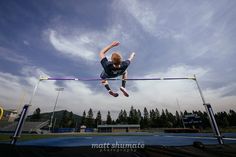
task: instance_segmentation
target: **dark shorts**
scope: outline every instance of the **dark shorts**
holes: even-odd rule
[[[104,80],[108,78],[113,78],[126,74],[126,71],[121,74],[120,74],[116,76],[109,76],[109,75],[104,72],[106,71],[104,71],[100,74],[100,78],[104,79]]]

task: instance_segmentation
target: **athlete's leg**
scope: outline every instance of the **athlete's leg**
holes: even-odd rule
[[[122,87],[124,87],[125,89],[126,81],[128,73],[126,70],[122,76]]]
[[[109,86],[109,84],[107,80],[102,80],[101,82],[107,90],[109,94],[115,97],[116,97],[120,94],[117,93],[114,93]]]
[[[126,80],[128,77],[127,76],[128,72],[126,70],[125,72],[122,76],[122,87],[121,85],[120,89],[127,98],[129,95],[126,89],[125,88],[126,84]]]

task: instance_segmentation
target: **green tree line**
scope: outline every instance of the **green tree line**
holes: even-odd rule
[[[140,124],[141,128],[166,128],[171,127],[178,128],[183,127],[182,119],[185,115],[194,114],[198,115],[200,118],[202,122],[201,123],[201,128],[205,128],[210,127],[208,116],[206,112],[198,111],[187,112],[186,110],[183,112],[176,111],[175,114],[172,113],[167,110],[169,109],[164,109],[160,110],[156,109],[147,110],[146,106],[143,111],[136,109],[132,106],[128,112],[127,111],[122,109],[119,113],[117,119],[112,119],[111,115],[109,110],[106,117],[106,119],[102,124],[102,120],[101,118],[102,116],[100,111],[98,111],[96,117],[93,117],[93,112],[91,107],[86,115],[86,111],[83,112],[82,122],[81,125],[84,125],[88,127],[96,127],[97,125],[104,124]],[[214,115],[219,126],[219,127],[223,127],[236,126],[236,112],[232,110],[229,110],[229,112],[219,112]]]
[[[183,127],[182,119],[185,115],[194,114],[198,115],[201,120],[201,128],[205,128],[210,127],[210,122],[209,124],[208,116],[206,112],[198,111],[187,112],[186,110],[183,112],[175,111],[174,114],[168,111],[168,109],[152,109],[148,110],[146,107],[141,111],[131,106],[130,110],[126,111],[125,109],[121,109],[116,119],[112,118],[110,111],[107,112],[105,121],[102,120],[102,115],[100,111],[94,113],[91,107],[88,112],[84,111],[81,120],[75,119],[73,112],[64,111],[61,119],[59,123],[58,121],[56,127],[63,128],[74,128],[79,126],[84,125],[88,128],[95,128],[101,124],[140,124],[141,128],[173,128],[171,127],[178,128]],[[236,112],[233,110],[229,110],[229,112],[224,112],[226,111],[216,113],[215,116],[218,125],[222,128],[232,126],[236,126]],[[40,110],[38,107],[32,116],[32,119],[36,119],[40,117]]]

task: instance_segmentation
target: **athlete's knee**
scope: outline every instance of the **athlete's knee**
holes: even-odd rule
[[[100,82],[104,85],[108,84],[108,81],[107,80],[103,80]]]
[[[128,72],[126,70],[122,75],[122,79],[127,79],[127,78],[128,74],[127,76]]]

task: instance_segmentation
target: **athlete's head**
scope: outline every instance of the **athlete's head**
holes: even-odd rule
[[[111,58],[111,60],[115,66],[119,66],[120,65],[122,61],[122,57],[119,52],[113,52]]]

